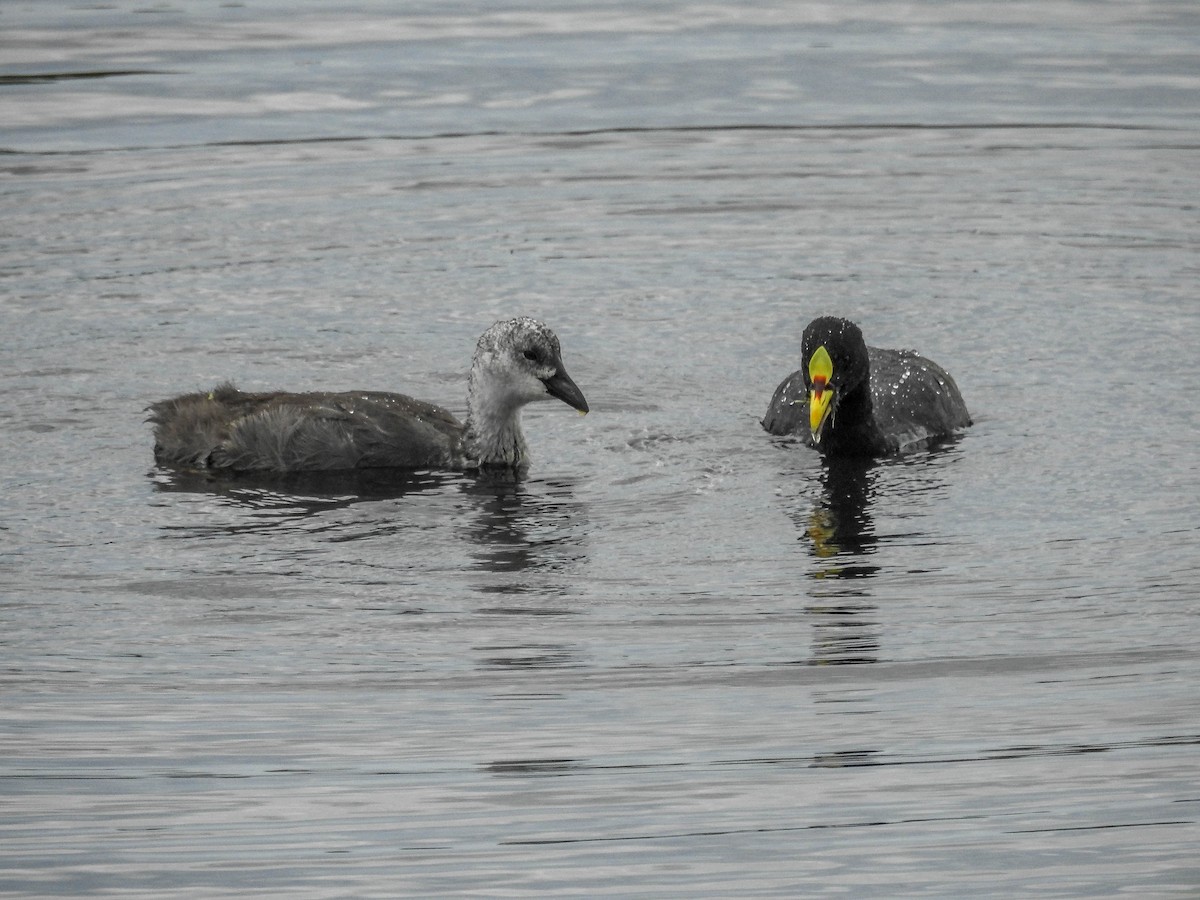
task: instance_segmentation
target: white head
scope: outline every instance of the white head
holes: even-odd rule
[[[547,326],[533,318],[521,317],[496,323],[479,338],[472,364],[469,389],[469,408],[473,415],[511,415],[528,402],[557,398],[583,413],[589,411],[586,399],[567,373],[562,363],[559,340]]]
[[[522,317],[495,323],[478,340],[470,374],[465,442],[470,456],[484,465],[521,466],[527,460],[527,449],[520,425],[520,409],[529,402],[557,398],[585,414],[589,409],[586,399],[567,373],[562,363],[558,339],[550,329],[534,319]]]

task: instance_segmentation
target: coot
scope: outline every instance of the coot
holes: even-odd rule
[[[523,317],[496,323],[479,338],[469,375],[466,420],[462,423],[444,408],[397,393],[366,391],[337,392],[242,392],[227,382],[206,393],[187,394],[155,403],[147,409],[155,429],[155,459],[162,465],[232,472],[277,472],[334,471],[381,467],[467,469],[498,467],[521,469],[528,464],[528,449],[520,424],[520,409],[531,401],[557,398],[584,414],[589,410],[586,398],[564,369],[557,336],[541,322]]]
[[[762,422],[765,431],[779,435],[807,432],[811,445],[828,456],[884,455],[931,443],[971,424],[971,417],[953,378],[935,363],[910,350],[896,350],[868,347],[858,326],[843,318],[819,317],[806,326],[802,340],[802,368],[788,377],[775,391]]]

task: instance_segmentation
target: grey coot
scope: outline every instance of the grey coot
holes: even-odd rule
[[[532,401],[556,398],[584,414],[590,407],[562,364],[558,337],[542,323],[525,317],[495,323],[478,340],[469,376],[466,419],[463,423],[443,408],[402,394],[370,391],[330,392],[243,392],[226,383],[209,392],[187,394],[155,403],[148,408],[154,429],[156,462],[164,465],[213,471],[275,473],[335,471],[375,468],[424,469],[525,468],[529,452],[520,424],[521,407]]]
[[[803,332],[801,367],[777,387],[762,421],[764,429],[775,435],[806,434],[811,445],[827,456],[864,456],[892,454],[934,442],[970,425],[972,420],[954,379],[935,363],[910,350],[896,350],[868,347],[858,326],[843,318],[821,317],[813,320]]]

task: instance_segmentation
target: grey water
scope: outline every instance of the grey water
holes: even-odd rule
[[[653,897],[1194,897],[1200,889],[1200,453],[1200,8],[1191,2],[903,3],[573,3],[20,2],[0,4],[0,894],[7,896],[233,897],[626,896]],[[462,412],[472,343],[492,321],[521,313],[548,321],[593,412],[539,403],[524,416],[534,467],[520,484],[436,472],[218,482],[154,467],[146,404],[231,379],[246,389],[396,389]],[[953,373],[977,422],[942,448],[867,464],[829,464],[797,441],[768,437],[757,424],[776,384],[797,367],[803,324],[825,312],[854,318],[874,345],[917,348]]]

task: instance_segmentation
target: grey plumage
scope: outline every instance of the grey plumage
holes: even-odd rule
[[[494,466],[521,468],[528,463],[528,451],[520,424],[520,410],[526,403],[555,396],[582,412],[589,410],[585,398],[563,367],[558,339],[546,326],[532,319],[521,318],[495,323],[478,341],[469,380],[468,415],[464,423],[442,407],[401,394],[371,391],[335,392],[242,392],[226,382],[210,392],[187,394],[150,405],[149,421],[155,426],[155,458],[161,464],[208,470],[275,472],[330,471],[370,468],[438,468],[461,469]]]

